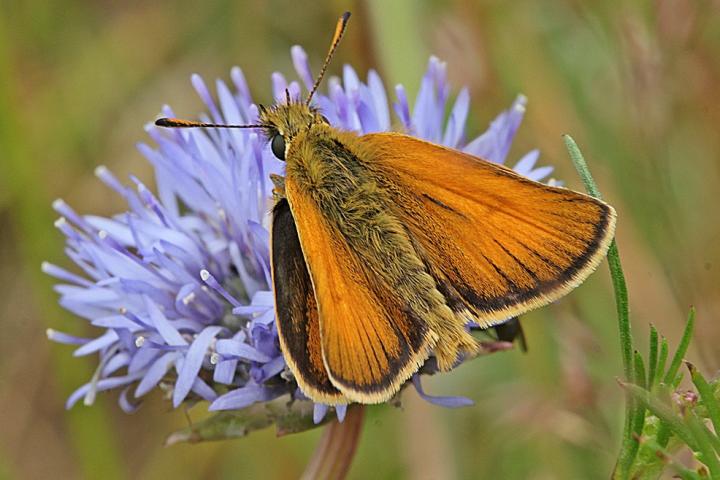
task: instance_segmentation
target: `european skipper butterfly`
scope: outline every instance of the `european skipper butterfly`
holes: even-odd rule
[[[615,209],[601,201],[576,192],[531,181],[500,165],[400,133],[355,134],[333,128],[311,101],[350,19],[348,12],[340,18],[322,69],[305,102],[287,97],[286,103],[260,108],[258,125],[220,125],[159,118],[156,125],[170,127],[261,128],[275,156],[286,163],[285,176],[272,178],[275,185],[271,232],[272,272],[279,339],[287,363],[303,392],[314,401],[332,405],[352,402],[377,403],[389,400],[433,353],[441,370],[450,370],[462,354],[474,355],[480,347],[466,326],[490,327],[559,299],[584,281],[603,259],[614,234]]]

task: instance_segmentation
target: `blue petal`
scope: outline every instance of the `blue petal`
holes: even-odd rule
[[[309,64],[307,54],[301,46],[297,45],[291,47],[291,55],[294,67],[298,75],[305,85],[308,91],[312,88],[314,81]]]
[[[193,383],[192,387],[192,391],[197,395],[203,399],[211,402],[215,400],[218,396],[216,392],[203,380],[201,378],[197,377]]]
[[[238,97],[242,107],[247,109],[252,102],[252,98],[246,80],[242,71],[239,67],[233,67],[231,70],[231,78],[238,92]],[[246,117],[246,120],[250,123],[254,122],[256,118],[250,117]]]
[[[251,315],[262,312],[266,312],[270,307],[262,305],[247,305],[245,306],[241,306],[233,308],[232,313],[236,315],[245,316]]]
[[[91,323],[94,326],[105,328],[114,329],[120,329],[118,328],[128,329],[134,331],[140,328],[137,324],[129,319],[125,316],[121,315],[108,315],[110,316],[105,316],[92,320]]]
[[[524,115],[526,99],[522,96],[519,96],[510,108],[498,116],[492,121],[489,129],[479,137],[468,144],[464,149],[464,151],[473,155],[481,157],[496,163],[503,163],[510,149],[513,139]]]
[[[409,105],[404,87],[401,85],[397,85],[395,89],[396,91],[397,102],[393,104],[394,109],[405,129],[408,133],[412,133],[413,129],[412,122],[409,110]]]
[[[287,82],[284,76],[277,72],[272,73],[272,87],[273,97],[275,102],[280,104],[285,103],[285,90],[287,87]]]
[[[158,308],[154,302],[148,297],[144,297],[145,301],[145,305],[151,321],[154,326],[168,345],[175,346],[183,346],[187,345],[187,342],[178,331]]]
[[[79,276],[64,269],[48,262],[43,262],[41,266],[42,272],[64,281],[68,281],[84,287],[92,287],[93,283]]]
[[[256,402],[272,400],[285,393],[288,393],[286,389],[278,387],[266,387],[253,384],[249,384],[243,387],[233,390],[217,398],[209,407],[209,411],[238,409],[246,407]]]
[[[259,351],[255,348],[245,343],[233,340],[225,339],[217,340],[216,349],[217,353],[227,358],[231,358],[234,357],[263,363],[271,361],[273,358]]]
[[[354,69],[350,65],[346,64],[343,67],[343,78],[344,88],[346,92],[351,92],[351,91],[359,89],[360,83],[358,76]]]
[[[238,360],[221,360],[216,364],[213,374],[213,380],[218,383],[229,385],[233,383],[234,378],[238,363]]]
[[[224,82],[218,80],[216,83],[216,88],[220,105],[223,115],[224,121],[228,124],[244,124],[244,119],[240,111],[239,106],[234,97]],[[241,134],[241,131],[235,130],[237,131],[229,132],[232,136],[233,133]]]
[[[114,377],[103,379],[94,384],[91,382],[86,384],[77,389],[71,394],[66,402],[66,408],[69,409],[80,399],[86,396],[86,395],[94,385],[95,391],[103,391],[130,384],[140,378],[140,374],[134,374],[130,375]]]
[[[379,76],[374,70],[370,70],[368,74],[368,85],[371,93],[374,106],[374,109],[380,131],[386,131],[390,129],[390,113],[389,113],[387,96],[385,88]]]
[[[223,328],[219,326],[211,326],[205,328],[195,339],[190,346],[187,353],[178,377],[173,394],[173,405],[177,408],[190,391],[199,372],[208,349],[215,337]]]
[[[251,369],[251,375],[256,383],[262,383],[278,374],[284,370],[286,364],[282,355],[279,355],[268,362],[262,365],[253,366]]]
[[[132,374],[140,371],[145,369],[154,359],[158,357],[158,353],[155,349],[149,348],[138,348],[132,358],[128,366],[128,373]]]
[[[320,403],[315,403],[313,410],[313,421],[316,425],[322,422],[322,421],[326,415],[329,408],[327,405]]]
[[[442,143],[453,148],[457,148],[463,136],[467,117],[469,109],[470,98],[469,93],[467,88],[463,88],[458,95],[450,115],[446,128]]]
[[[222,122],[222,118],[213,99],[211,94],[203,80],[199,75],[193,74],[191,77],[191,82],[198,94],[210,111],[215,122],[220,123]]]
[[[49,340],[59,343],[71,345],[83,345],[91,341],[91,339],[76,336],[57,331],[53,329],[47,329],[46,334]]]
[[[130,358],[130,354],[126,351],[121,351],[112,356],[103,367],[101,374],[104,378],[105,377],[109,376],[119,369],[128,365]]]
[[[134,393],[134,397],[140,397],[144,395],[157,385],[161,379],[165,376],[168,370],[172,368],[179,354],[176,352],[169,352],[162,355],[156,360],[152,364],[147,370],[140,381]]]
[[[536,181],[540,181],[552,173],[555,167],[549,166],[543,166],[545,167],[540,167],[530,172],[526,175],[529,179]]]
[[[298,82],[297,81],[293,81],[289,84],[288,88],[290,95],[291,100],[296,101],[301,101],[301,88]]]
[[[474,405],[474,402],[468,398],[457,396],[433,396],[425,394],[422,388],[419,374],[415,374],[412,378],[413,384],[419,394],[422,398],[430,403],[448,408],[456,408]]]
[[[535,149],[529,152],[520,159],[513,168],[513,170],[520,174],[525,176],[531,172],[539,157],[539,150]]]
[[[101,336],[85,344],[76,350],[72,355],[78,357],[94,353],[110,345],[119,339],[117,335],[113,330],[108,330]]]
[[[335,408],[336,416],[338,420],[338,422],[342,423],[343,422],[346,415],[348,405],[344,404],[339,404],[341,405],[336,405]]]
[[[139,407],[139,403],[132,403],[128,397],[129,387],[125,387],[127,388],[123,389],[119,396],[118,402],[123,412],[127,414],[131,414],[135,412]]]

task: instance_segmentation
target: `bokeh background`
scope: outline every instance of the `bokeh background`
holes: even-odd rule
[[[186,425],[185,412],[175,411],[156,393],[131,417],[119,411],[114,393],[101,395],[95,406],[64,411],[65,396],[92,375],[94,358],[72,359],[71,348],[46,342],[46,327],[82,334],[86,324],[61,310],[40,265],[44,258],[67,267],[61,235],[53,228],[52,200],[60,196],[82,213],[112,214],[123,208],[121,201],[92,176],[94,167],[105,163],[122,178],[131,172],[152,185],[151,169],[133,146],[146,138],[142,128],[168,102],[179,113],[194,117],[202,108],[188,81],[194,71],[209,80],[228,77],[232,65],[242,66],[257,99],[271,99],[269,74],[276,70],[292,75],[289,46],[303,44],[317,71],[339,12],[353,11],[349,31],[329,72],[336,74],[347,61],[362,73],[377,68],[389,88],[402,81],[413,97],[430,53],[446,61],[454,93],[467,84],[473,98],[468,132],[476,134],[521,91],[529,97],[529,107],[511,156],[539,147],[542,162],[556,166],[555,177],[580,190],[560,135],[569,131],[580,144],[605,196],[619,212],[618,242],[629,285],[634,329],[643,349],[650,321],[676,345],[689,305],[697,306],[699,325],[689,356],[710,376],[720,367],[720,221],[720,1],[669,0],[622,2],[464,0],[432,1],[173,1],[8,0],[0,3],[0,478],[294,478],[301,472],[319,437],[319,430],[278,439],[270,429],[240,440],[200,445],[161,446],[166,433]],[[605,265],[582,287],[558,303],[523,317],[530,348],[481,358],[451,373],[425,381],[429,393],[465,395],[477,401],[474,407],[449,411],[421,402],[413,392],[405,392],[403,408],[370,407],[351,478],[607,478],[617,452],[622,418],[622,394],[615,380],[622,372],[608,271]],[[191,418],[203,418],[203,404],[189,411]]]

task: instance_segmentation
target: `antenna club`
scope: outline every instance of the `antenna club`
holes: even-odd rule
[[[179,127],[188,126],[189,122],[178,119],[172,118],[160,118],[155,121],[156,126],[172,128],[170,127]]]
[[[351,13],[346,11],[339,19],[331,42],[330,48],[323,63],[322,67],[312,88],[309,93],[305,103],[306,105],[310,105],[312,98],[320,84],[336,49],[346,29],[348,21]]]

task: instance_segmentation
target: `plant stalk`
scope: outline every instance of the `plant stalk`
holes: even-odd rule
[[[364,405],[353,405],[348,408],[346,416],[342,423],[335,420],[326,427],[318,445],[301,478],[303,480],[343,480],[348,473],[356,452],[362,430],[364,415]]]

